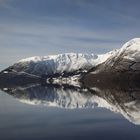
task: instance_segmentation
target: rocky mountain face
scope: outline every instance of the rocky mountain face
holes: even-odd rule
[[[111,56],[102,64],[98,67],[97,68],[96,72],[101,71],[110,71],[108,70],[117,71],[140,71],[140,38],[135,38],[137,39],[133,39],[128,42],[124,44],[122,48],[116,51],[116,53],[115,53]]]
[[[87,83],[88,82],[93,84],[98,82],[98,84],[107,84],[104,82],[108,82],[108,84],[111,82],[124,81],[122,82],[127,81],[127,82],[132,81],[139,82],[140,80],[140,39],[139,38],[133,39],[128,42],[124,44],[122,48],[118,50],[104,62],[93,68],[86,74],[83,77],[82,81],[85,83]]]

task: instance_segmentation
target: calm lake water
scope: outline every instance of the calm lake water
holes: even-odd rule
[[[139,113],[139,100],[140,99],[136,100],[134,94],[132,100],[128,95],[127,97],[127,92],[121,92],[118,94],[124,94],[120,96],[120,100],[114,100],[114,98],[108,98],[111,93],[109,93],[107,99],[105,93],[104,95],[104,91],[99,93],[89,93],[89,91],[71,88],[67,87],[68,88],[55,87],[51,86],[51,87],[37,85],[35,86],[24,87],[10,88],[3,88],[0,92],[0,140],[56,140],[79,140],[119,140],[123,139],[132,140],[139,140],[140,136]],[[98,92],[95,88],[94,90]]]

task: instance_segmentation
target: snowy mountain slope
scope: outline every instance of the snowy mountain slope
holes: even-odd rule
[[[37,56],[24,59],[23,59],[16,63],[12,66],[5,70],[6,71],[10,70],[11,69],[17,72],[24,72],[40,76],[44,74],[49,75],[60,74],[76,72],[81,71],[87,71],[93,67],[105,61],[111,56],[113,52],[110,52],[104,55],[85,54],[67,53],[65,54],[53,55],[41,57]]]
[[[126,70],[140,70],[140,38],[135,38],[124,44],[123,47],[117,50],[114,50],[108,53],[100,55],[88,54],[80,54],[70,53],[55,55],[40,57],[33,57],[21,60],[17,63],[13,65],[14,70],[19,71],[17,72],[23,71],[31,74],[40,75],[44,74],[48,75],[52,75],[56,73],[60,74],[64,73],[68,73],[78,71],[88,71],[88,70],[101,64],[99,67],[97,67],[97,71],[103,71],[110,70],[110,69],[114,71],[117,70],[121,71]]]
[[[81,79],[82,82],[87,86],[93,86],[98,85],[102,86],[107,83],[107,84],[111,84],[112,82],[116,82],[121,81],[129,83],[131,81],[138,83],[140,82],[140,38],[135,38],[124,44],[123,47],[117,50],[104,62],[95,67],[86,73]]]
[[[103,71],[111,69],[115,71],[115,70],[118,71],[118,70],[121,71],[127,70],[128,71],[139,71],[140,69],[140,38],[136,38],[134,39],[133,39],[124,44],[120,49],[116,51],[117,52],[112,54],[114,55],[110,56],[99,68],[97,68],[100,72],[100,70]]]
[[[114,79],[123,80],[121,79],[130,80],[140,80],[139,71],[140,73],[140,38],[135,38],[124,44],[123,47],[117,50],[114,50],[108,53],[100,55],[88,54],[83,54],[69,53],[39,57],[39,56],[23,59],[13,65],[2,71],[3,73],[8,72],[23,72],[34,75],[43,77],[48,79],[49,77],[52,78],[60,78],[61,81],[61,77],[71,77],[75,75],[81,75],[82,73],[86,73],[82,79],[85,81],[90,81],[90,83],[93,83],[93,78],[97,84],[97,80],[98,81],[102,81],[104,82],[102,79],[104,78],[106,82],[106,79],[111,80],[107,78],[111,76],[113,80]],[[99,74],[97,78],[95,79],[95,75]],[[105,73],[102,77],[101,75],[101,73]],[[98,79],[98,77],[102,78],[99,80]],[[123,73],[121,72],[125,72],[125,76]],[[132,76],[128,78],[128,75]],[[130,72],[128,73],[126,75],[126,72]],[[136,75],[135,77],[132,75]],[[87,80],[83,79],[86,78]]]
[[[104,89],[102,90],[94,87],[89,90],[75,87],[63,86],[56,86],[52,85],[44,87],[37,85],[36,86],[26,87],[23,88],[19,87],[20,88],[7,89],[6,92],[14,97],[20,101],[20,102],[33,105],[44,105],[50,107],[56,107],[72,109],[75,108],[90,108],[99,107],[108,109],[116,113],[120,113],[127,119],[131,122],[135,124],[140,124],[140,98],[139,94],[140,90],[126,90],[118,89],[120,90],[112,89]]]

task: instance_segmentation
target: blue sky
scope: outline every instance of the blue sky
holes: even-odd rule
[[[131,39],[140,36],[140,27],[140,0],[0,0],[0,61],[1,67],[3,64],[8,65],[15,62],[20,59],[23,58],[36,55],[42,55],[55,54],[67,52],[98,53],[104,53],[111,50],[116,48],[120,48],[122,44]]]

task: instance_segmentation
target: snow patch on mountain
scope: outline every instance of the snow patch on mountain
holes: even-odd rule
[[[124,58],[127,59],[134,61],[139,61],[140,59],[140,54],[139,56],[140,52],[140,38],[137,38],[133,39],[124,44],[122,48],[120,49],[119,54],[119,55],[123,53],[124,54]]]
[[[112,50],[112,55],[109,56],[111,57],[108,57],[104,63],[103,63],[98,67],[91,72],[94,74],[101,72],[107,72],[105,71],[109,72],[124,71],[140,71],[140,38],[136,38],[134,39],[133,39],[129,41],[122,46],[123,47],[117,50],[113,51]]]
[[[85,72],[92,68],[92,67],[97,66],[97,65],[102,63],[108,59],[114,52],[114,51],[101,55],[90,54],[74,53],[68,53],[55,55],[43,56],[44,57],[37,56],[24,59],[21,60],[16,63],[12,66],[9,68],[19,72],[25,71],[24,72],[40,76],[44,74],[47,75],[61,74],[62,76],[64,73],[81,72]]]

